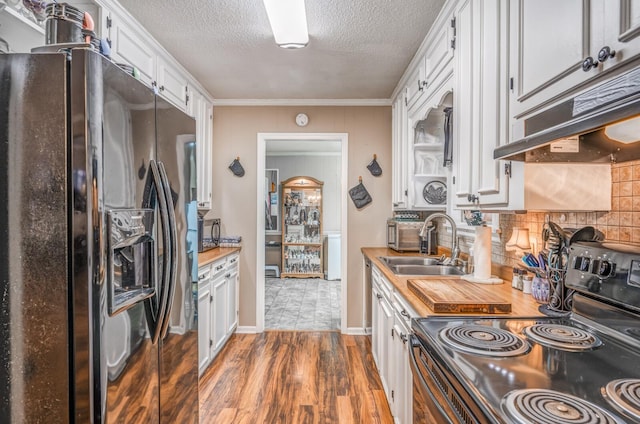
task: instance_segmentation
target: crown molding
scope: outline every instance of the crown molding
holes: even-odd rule
[[[213,106],[391,106],[391,99],[213,99]]]

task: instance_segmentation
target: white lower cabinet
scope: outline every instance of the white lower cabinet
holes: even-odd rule
[[[237,327],[238,318],[238,270],[239,254],[234,254],[217,261],[210,265],[205,265],[199,269],[198,300],[198,336],[199,358],[199,371],[201,375],[226,343]]]
[[[198,303],[197,308],[198,330],[198,359],[200,375],[211,360],[211,340],[209,336],[211,332],[210,326],[211,320],[211,283],[210,279],[211,265],[207,265],[199,268],[198,277]]]
[[[221,274],[212,281],[213,310],[212,317],[213,348],[218,351],[225,339],[226,331],[226,306],[228,291],[227,281],[224,274]]]
[[[372,305],[374,320],[372,324],[372,335],[375,340],[375,346],[372,346],[374,358],[381,380],[385,393],[389,394],[389,355],[390,347],[389,342],[390,332],[393,325],[393,314],[388,297],[388,292],[383,285],[387,284],[389,288],[391,284],[387,283],[374,267],[372,274]]]
[[[395,423],[411,423],[413,418],[412,414],[413,394],[412,386],[413,382],[409,360],[409,348],[410,318],[418,315],[406,303],[399,294],[394,292],[391,284],[379,271],[376,267],[372,265],[372,352],[380,377]]]
[[[413,378],[409,360],[410,336],[411,331],[410,322],[410,316],[416,316],[404,303],[398,294],[394,292],[393,299],[394,321],[392,336],[392,352],[390,360],[394,365],[391,391],[392,409],[396,423],[411,423],[413,419]]]
[[[238,323],[239,298],[238,294],[239,286],[238,282],[239,274],[239,255],[235,255],[228,259],[226,279],[227,279],[227,294],[228,298],[227,307],[226,329],[227,334],[231,334],[237,327]]]

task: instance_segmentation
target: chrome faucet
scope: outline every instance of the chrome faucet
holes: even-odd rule
[[[444,213],[437,212],[428,216],[425,220],[419,234],[422,240],[426,239],[428,243],[427,251],[430,252],[431,250],[430,242],[431,238],[427,235],[435,229],[434,225],[429,225],[433,219],[438,218],[443,218],[447,220],[451,226],[452,230],[452,237],[451,258],[445,262],[454,263],[459,260],[460,249],[459,249],[457,237],[457,227],[453,219],[448,215]]]

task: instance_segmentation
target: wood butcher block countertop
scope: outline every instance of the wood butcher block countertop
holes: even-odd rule
[[[198,265],[201,266],[206,265],[224,257],[240,251],[242,249],[239,247],[218,247],[198,254]]]
[[[433,280],[441,284],[448,281],[454,281],[459,283],[466,282],[454,276],[450,277],[436,276],[397,276],[388,269],[378,257],[383,256],[424,256],[414,252],[400,253],[388,248],[364,247],[360,250],[372,262],[418,314],[423,317],[439,315],[464,315],[464,313],[439,313],[434,311],[411,290],[408,285],[408,280],[417,280],[426,281]],[[510,316],[522,316],[531,317],[544,315],[538,311],[539,304],[529,295],[512,288],[509,281],[502,284],[474,284],[477,293],[486,292],[491,299],[501,299],[511,304],[511,313],[487,314],[476,312],[471,313],[471,315],[488,315],[501,317]],[[446,300],[445,297],[439,300]]]

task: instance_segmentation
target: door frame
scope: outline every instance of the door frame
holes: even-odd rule
[[[341,181],[340,188],[341,205],[340,218],[341,248],[341,316],[340,331],[345,334],[347,330],[347,265],[348,261],[347,248],[347,207],[346,196],[348,189],[348,133],[257,133],[257,189],[258,209],[256,214],[257,220],[256,249],[256,329],[258,333],[264,332],[265,326],[265,226],[265,213],[259,209],[263,207],[265,187],[264,178],[266,166],[266,143],[271,140],[293,140],[304,142],[337,141],[341,143]]]

